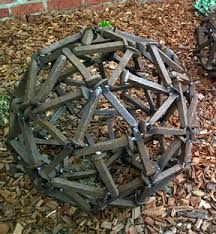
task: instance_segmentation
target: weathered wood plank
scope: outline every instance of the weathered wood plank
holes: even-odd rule
[[[35,100],[44,101],[48,96],[52,90],[56,83],[60,75],[61,71],[64,66],[66,62],[66,57],[63,55],[61,55],[56,61],[49,74],[47,78],[43,84],[42,85],[39,91],[36,95]]]

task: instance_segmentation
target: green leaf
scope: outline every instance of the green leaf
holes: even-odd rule
[[[103,20],[101,21],[100,21],[98,25],[101,27],[112,27],[112,25],[109,21]]]
[[[9,109],[9,104],[8,97],[6,96],[0,96],[0,128],[6,127],[4,126],[6,125],[8,121],[6,115]]]
[[[198,10],[200,13],[204,14],[209,12],[210,8],[210,7],[215,6],[216,6],[216,0],[197,0],[194,5],[194,8]]]

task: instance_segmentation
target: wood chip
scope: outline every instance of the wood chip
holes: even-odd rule
[[[57,208],[59,206],[58,202],[52,200],[47,202],[46,201],[46,206],[50,207],[49,208],[53,210]]]
[[[101,228],[107,229],[111,230],[112,228],[112,223],[107,221],[103,221],[101,225]]]
[[[197,231],[199,231],[203,221],[202,219],[197,219],[196,224],[195,222],[194,229]]]
[[[22,234],[24,227],[19,223],[17,223],[14,231],[13,234]]]
[[[132,209],[132,219],[137,219],[141,214],[141,212],[140,207],[135,207],[137,208]]]
[[[201,199],[199,206],[199,208],[210,209],[211,207],[211,205],[206,201]]]
[[[0,223],[0,234],[7,234],[9,231],[9,224],[5,223]]]
[[[192,196],[190,200],[191,205],[195,208],[198,208],[199,204],[200,204],[201,198],[199,197]]]
[[[142,210],[142,214],[152,217],[156,217],[159,216],[164,217],[166,215],[165,210],[166,209],[162,206],[158,206],[160,207],[155,207]]]
[[[144,220],[144,222],[148,225],[153,226],[154,224],[154,220],[150,217],[146,217]]]
[[[121,231],[124,227],[124,224],[123,223],[119,223],[119,224],[113,227],[112,230],[113,231],[117,232]]]
[[[194,190],[196,191],[192,191],[192,194],[198,197],[202,197],[206,195],[203,191],[199,190]]]

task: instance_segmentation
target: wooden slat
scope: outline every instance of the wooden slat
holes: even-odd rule
[[[49,74],[47,78],[43,84],[42,85],[39,91],[36,95],[36,97],[35,99],[40,101],[44,101],[48,96],[52,90],[56,83],[66,62],[66,57],[63,55],[61,55],[56,61]]]
[[[51,44],[51,45],[45,48],[40,51],[41,54],[48,54],[54,51],[62,49],[64,47],[69,46],[67,45],[72,44],[76,42],[80,39],[82,34],[80,33],[82,32],[79,32],[71,36],[66,37],[63,39]]]
[[[59,130],[52,124],[46,120],[37,120],[38,124],[45,128],[54,138],[55,139],[61,143],[63,145],[67,144],[68,142],[66,137],[62,134],[60,130]]]
[[[72,53],[72,51],[68,48],[64,48],[62,51],[64,54],[68,59],[77,69],[84,78],[86,80],[88,80],[91,76],[90,72],[87,67],[84,66],[84,65],[76,55]]]
[[[170,145],[167,149],[161,156],[158,161],[158,165],[160,169],[161,172],[165,167],[172,157],[174,157],[176,152],[179,150],[182,143],[181,140],[180,141],[177,137],[174,141],[172,141]]]
[[[19,121],[19,125],[21,129],[22,134],[25,145],[26,148],[29,155],[30,162],[29,163],[29,164],[33,163],[32,164],[36,165],[40,163],[40,155],[35,142],[34,139],[33,132],[31,127],[30,124],[23,121]]]
[[[150,44],[148,47],[148,49],[154,62],[154,66],[155,65],[158,72],[165,85],[166,86],[170,86],[172,85],[172,81],[167,70],[163,61],[161,57],[157,46],[153,44]]]
[[[35,85],[38,73],[40,68],[39,67],[35,57],[33,56],[31,63],[28,69],[28,78],[26,84],[25,90],[24,103],[27,103],[31,101],[34,96],[35,89]]]
[[[101,53],[105,53],[112,52],[118,50],[124,50],[125,46],[125,43],[121,41],[116,41],[118,42],[109,42],[103,43],[92,45],[86,46],[82,46],[74,48],[73,52],[78,56],[81,55],[92,54]]]
[[[176,100],[177,96],[176,94],[171,94],[168,98],[160,107],[154,114],[150,119],[148,122],[151,126],[152,125],[160,119],[161,119],[163,115],[167,112],[170,107],[174,102]]]
[[[99,199],[100,198],[104,198],[105,194],[105,190],[99,187],[92,186],[86,185],[73,181],[69,181],[62,178],[59,178],[57,177],[51,180],[52,185],[58,188],[62,188],[68,191],[68,192],[73,191],[82,194],[91,195],[89,196],[94,196]]]
[[[91,146],[88,146],[84,148],[75,150],[74,153],[75,156],[80,157],[96,153],[97,151],[104,152],[109,150],[113,150],[118,148],[122,148],[128,145],[128,139],[126,135],[124,135],[119,138],[116,138],[112,140],[110,140],[103,142],[97,143]]]
[[[118,188],[117,187],[105,163],[104,162],[103,158],[99,155],[100,156],[95,155],[94,160],[94,162],[98,172],[99,172],[100,177],[104,183],[107,189],[110,193],[113,198],[118,196],[119,194]]]
[[[58,107],[66,103],[67,102],[76,100],[82,97],[82,91],[79,89],[72,93],[69,93],[59,97],[52,99],[50,99],[46,102],[40,105],[32,111],[34,112],[32,113],[41,113],[48,110]]]
[[[83,113],[81,119],[77,128],[75,131],[73,139],[74,142],[81,145],[84,145],[84,137],[87,130],[89,124],[93,117],[95,110],[100,99],[102,90],[100,89],[96,89],[88,101]]]

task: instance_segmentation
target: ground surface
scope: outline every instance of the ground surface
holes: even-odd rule
[[[72,13],[68,12],[38,17],[29,17],[25,20],[11,20],[0,25],[0,45],[5,53],[6,64],[0,67],[0,93],[10,93],[15,83],[19,81],[20,77],[30,60],[31,54],[38,49],[75,32],[88,25],[97,24],[100,20],[109,19],[114,26],[141,36],[148,37],[164,41],[166,45],[175,51],[181,59],[196,84],[200,102],[198,108],[198,128],[193,150],[193,156],[192,169],[180,175],[162,191],[153,196],[146,207],[137,208],[133,210],[126,209],[107,209],[96,216],[95,222],[91,221],[85,214],[67,204],[63,204],[37,193],[28,177],[15,170],[13,158],[7,151],[5,141],[8,131],[7,127],[0,129],[0,234],[13,233],[97,233],[181,233],[216,233],[216,119],[216,80],[208,78],[197,60],[193,57],[194,43],[193,33],[201,18],[196,17],[192,9],[192,2],[185,0],[169,0],[164,3],[148,5],[140,5],[133,3],[94,10],[86,9]]]

